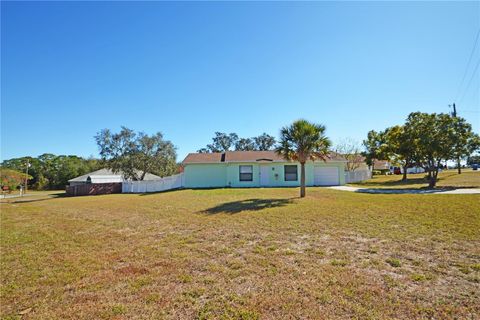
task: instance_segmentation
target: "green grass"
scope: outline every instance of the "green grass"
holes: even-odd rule
[[[389,258],[385,260],[387,261],[386,262],[393,267],[400,267],[401,265],[401,261],[399,259],[393,258]]]
[[[377,195],[352,193],[320,188],[307,188],[307,198],[299,199],[297,188],[279,189],[239,189],[187,190],[145,195],[114,195],[68,198],[56,194],[6,200],[1,204],[0,237],[1,249],[0,316],[6,319],[140,319],[270,319],[293,318],[473,318],[480,313],[478,298],[480,277],[480,195]]]
[[[426,174],[422,173],[423,174],[407,174],[407,181],[402,181],[402,175],[380,175],[374,176],[370,179],[362,182],[354,183],[348,185],[359,187],[372,188],[413,189],[428,188],[428,182],[426,178]],[[461,174],[458,174],[456,170],[448,170],[439,173],[437,184],[436,188],[480,188],[480,171],[474,171],[470,169],[464,169]]]

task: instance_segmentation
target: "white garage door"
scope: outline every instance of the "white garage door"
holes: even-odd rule
[[[338,168],[336,167],[315,167],[314,170],[314,185],[324,186],[331,185],[339,185],[339,177]]]

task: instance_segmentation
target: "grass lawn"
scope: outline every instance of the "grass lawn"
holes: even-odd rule
[[[413,189],[428,188],[428,182],[425,178],[426,174],[407,174],[408,181],[405,182],[401,181],[403,175],[381,175],[373,176],[372,179],[363,182],[347,184],[352,186],[361,187],[372,188]],[[448,170],[439,173],[437,184],[437,188],[480,188],[480,171],[474,171],[470,169],[463,169],[462,174],[458,174],[456,170]]]
[[[306,199],[297,199],[298,188],[277,189],[242,189],[186,190],[144,195],[115,195],[63,198],[57,194],[6,200],[1,205],[1,283],[0,314],[5,319],[295,319],[456,318],[477,318],[480,312],[480,195],[378,195],[351,193],[319,188],[308,188]]]

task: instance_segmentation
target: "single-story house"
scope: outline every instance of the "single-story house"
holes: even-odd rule
[[[243,187],[277,187],[300,186],[300,163],[286,160],[274,151],[229,151],[221,153],[189,153],[183,161],[184,173],[184,187],[189,188]],[[346,160],[338,155],[332,153],[327,161],[320,160],[307,162],[305,166],[306,174],[306,186],[341,185],[345,184],[345,168]]]
[[[392,166],[390,162],[391,161],[385,160],[374,159],[374,165],[373,170],[381,171],[383,173],[390,171],[392,167]],[[366,170],[366,169],[370,170],[372,166],[368,166],[366,163],[366,159],[362,156],[358,158],[361,162],[360,165],[358,169]]]
[[[374,162],[374,166],[373,170],[377,170],[382,172],[383,173],[390,170],[392,166],[389,160],[379,160],[375,159]]]
[[[110,169],[105,168],[92,172],[88,173],[78,177],[68,180],[70,186],[81,185],[85,184],[114,183],[120,183],[127,180],[124,177],[122,172],[115,173]],[[157,180],[162,178],[155,175],[147,172],[144,178],[145,181],[152,180]]]

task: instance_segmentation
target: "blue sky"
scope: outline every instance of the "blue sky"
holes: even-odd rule
[[[381,130],[388,126],[402,123],[410,111],[449,112],[448,106],[456,97],[480,24],[480,2],[320,2],[316,3],[230,2],[143,2],[1,2],[1,159],[48,152],[58,154],[99,155],[93,137],[103,127],[118,131],[121,125],[150,133],[160,131],[177,146],[179,159],[209,143],[215,131],[234,132],[246,138],[265,132],[277,136],[281,127],[301,118],[325,124],[328,136],[335,142],[347,137],[361,141],[371,129]],[[477,133],[480,128],[479,69],[462,101],[457,100],[459,114],[469,120]],[[479,42],[464,82],[465,87],[480,56]]]

